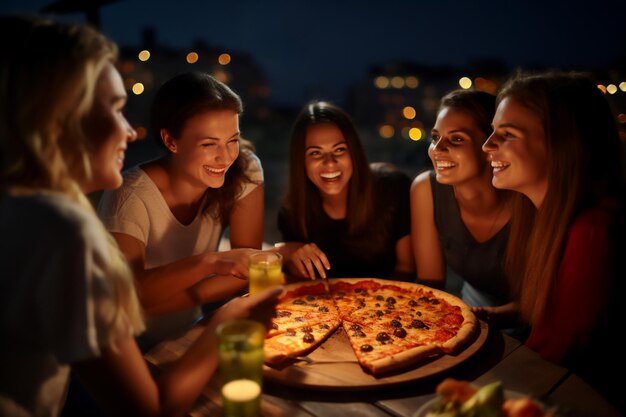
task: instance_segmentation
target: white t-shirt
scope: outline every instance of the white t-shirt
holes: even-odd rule
[[[201,213],[188,225],[183,225],[175,218],[158,188],[146,173],[139,166],[124,172],[124,183],[119,189],[104,192],[97,211],[106,228],[111,232],[127,234],[145,244],[145,268],[150,269],[171,263],[178,260],[209,251],[216,251],[223,231],[221,224],[208,215]],[[147,330],[139,339],[142,346],[149,346],[162,340],[176,337],[186,331],[200,316],[202,309],[198,306],[187,310],[148,317],[146,321]],[[239,199],[244,198],[264,180],[260,160],[252,153],[252,159],[246,174],[256,183],[247,183]]]
[[[114,297],[115,291],[107,277],[108,246],[103,229],[97,225],[98,218],[60,194],[38,194],[26,196],[10,196],[0,191],[0,340],[0,416],[55,416],[59,414],[63,404],[68,383],[69,363],[99,356],[102,346],[106,346],[110,330],[107,325],[115,311]]]

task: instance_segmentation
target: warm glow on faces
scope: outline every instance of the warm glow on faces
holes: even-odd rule
[[[524,194],[529,197],[536,207],[540,206],[545,196],[548,184],[546,142],[545,133],[540,119],[526,107],[507,97],[499,103],[493,122],[494,132],[483,146],[483,150],[488,153],[488,158],[493,169],[493,184],[496,188],[513,190]]]
[[[93,176],[89,182],[83,185],[83,191],[88,193],[96,190],[118,188],[122,183],[121,171],[128,142],[136,139],[136,133],[129,124],[122,112],[127,100],[126,92],[120,75],[112,64],[107,64],[98,78],[95,91],[93,107],[83,123],[85,133],[91,144],[89,152],[89,157],[92,168]]]
[[[168,147],[172,153],[172,161],[176,166],[191,182],[203,188],[218,188],[224,185],[226,172],[239,155],[239,141],[240,137],[239,124],[239,115],[233,110],[216,110],[197,114],[186,121],[179,138],[172,139]]]
[[[481,146],[486,138],[486,133],[481,130],[472,116],[466,112],[445,106],[438,114],[436,122],[431,133],[431,142],[428,150],[428,154],[435,170],[437,181],[444,184],[457,185],[469,180],[472,180],[482,175],[488,175],[488,166],[485,154],[482,151]]]
[[[323,198],[334,196],[343,196],[347,198],[348,186],[353,170],[349,149],[342,132],[334,123],[320,123],[308,127],[305,139],[305,167],[308,178],[319,190]]]

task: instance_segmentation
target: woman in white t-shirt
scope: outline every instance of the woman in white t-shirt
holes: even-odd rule
[[[224,228],[229,226],[231,247],[261,249],[263,220],[263,177],[260,163],[247,142],[240,138],[239,122],[242,106],[239,96],[224,84],[205,73],[193,72],[175,76],[159,88],[152,106],[151,123],[155,138],[165,149],[167,155],[125,171],[123,187],[104,193],[98,209],[99,215],[129,261],[133,270],[140,300],[147,314],[147,330],[140,340],[142,347],[147,347],[159,341],[176,336],[188,328],[201,314],[200,305],[232,297],[247,286],[247,259],[252,250],[244,249],[216,252]]]
[[[271,289],[258,296],[234,300],[217,311],[200,337],[156,382],[153,378],[134,339],[144,326],[130,270],[116,244],[98,219],[85,194],[100,189],[118,187],[122,182],[121,171],[125,150],[136,134],[123,115],[126,93],[122,79],[113,64],[117,53],[116,46],[90,27],[51,23],[50,21],[0,16],[0,202],[0,399],[0,416],[57,416],[62,408],[70,370],[78,375],[94,396],[113,415],[180,415],[191,407],[215,370],[217,363],[215,326],[224,319],[242,317],[267,318],[279,288]]]

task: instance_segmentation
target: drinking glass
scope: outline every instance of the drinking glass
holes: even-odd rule
[[[282,257],[280,253],[276,252],[259,252],[250,256],[249,271],[249,292],[251,296],[267,288],[282,284]]]
[[[256,417],[260,415],[260,407],[262,383],[263,351],[263,344],[266,332],[265,326],[260,323],[250,320],[235,319],[224,322],[217,327],[219,346],[219,370],[221,381],[221,393],[224,411],[224,417]]]

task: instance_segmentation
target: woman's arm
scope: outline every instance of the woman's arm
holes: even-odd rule
[[[227,275],[233,286],[240,289],[246,285],[246,279],[248,275],[248,258],[254,250],[243,249],[221,252],[210,252],[185,258],[156,268],[145,269],[145,247],[142,242],[128,235],[120,233],[112,233],[121,250],[125,255],[133,271],[138,295],[143,306],[148,311],[173,298],[174,306],[181,302],[181,297],[191,299],[185,292],[212,274]],[[160,306],[160,310],[176,311]],[[190,307],[186,303],[184,308]]]
[[[275,287],[264,291],[256,296],[235,299],[218,310],[208,323],[207,328],[182,356],[174,362],[154,381],[132,335],[118,341],[117,350],[105,349],[100,357],[72,364],[72,369],[95,397],[114,416],[179,416],[189,410],[208,382],[217,367],[218,357],[215,330],[216,326],[227,319],[252,317],[266,323],[272,313],[275,300],[281,291],[281,287]]]
[[[411,215],[411,240],[416,266],[418,282],[441,289],[445,284],[445,262],[434,220],[434,207],[429,176],[430,172],[425,172],[416,177],[411,187],[410,197]]]
[[[178,292],[170,298],[163,302],[144,309],[145,313],[149,315],[153,315],[183,310],[199,305],[223,300],[241,292],[248,288],[248,281],[235,278],[228,275],[214,275],[203,279],[196,284],[184,291]]]
[[[414,260],[411,242],[411,235],[406,235],[396,242],[396,264],[392,276],[396,278],[404,280],[407,279],[413,279],[415,276],[415,262]]]
[[[237,201],[233,207],[230,220],[230,238],[231,248],[248,248],[261,249],[263,240],[264,202],[264,189],[263,185],[259,185],[243,198]]]

